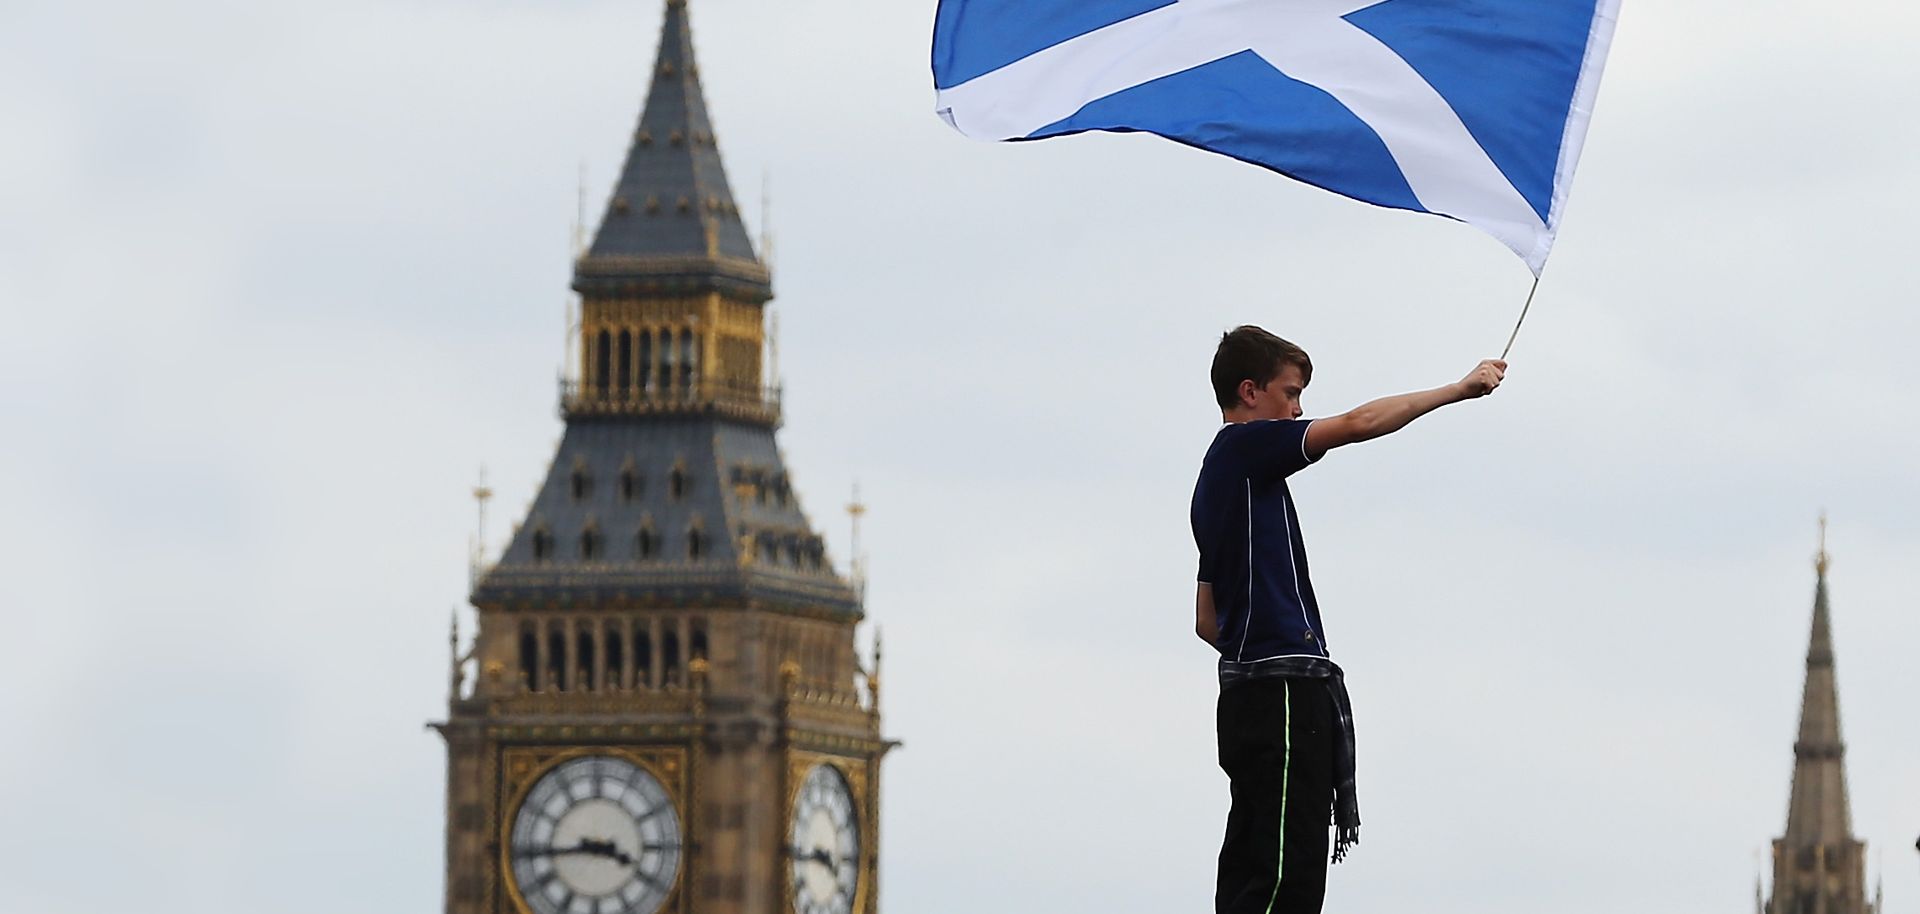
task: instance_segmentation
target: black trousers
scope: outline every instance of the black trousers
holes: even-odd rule
[[[1217,708],[1219,763],[1231,781],[1231,805],[1219,861],[1216,900],[1216,914],[1316,914],[1322,909],[1330,854],[1334,746],[1339,736],[1332,697],[1324,680],[1270,678],[1240,682],[1222,689]]]

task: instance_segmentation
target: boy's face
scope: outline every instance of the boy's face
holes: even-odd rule
[[[1243,381],[1240,389],[1243,405],[1248,406],[1249,419],[1274,419],[1289,420],[1299,418],[1303,413],[1301,398],[1306,386],[1299,365],[1287,364],[1267,385],[1259,386],[1250,381]]]

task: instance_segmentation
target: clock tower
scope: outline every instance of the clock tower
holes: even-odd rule
[[[694,57],[686,0],[668,0],[646,104],[593,242],[575,264],[573,287],[581,296],[577,376],[563,380],[559,405],[566,429],[543,483],[497,563],[479,570],[470,598],[479,615],[469,682],[457,657],[447,720],[434,725],[448,746],[445,914],[876,914],[878,768],[889,747],[880,726],[878,658],[861,663],[854,634],[864,615],[859,589],[833,568],[776,447],[781,394],[763,367],[765,306],[774,293],[728,186]]]

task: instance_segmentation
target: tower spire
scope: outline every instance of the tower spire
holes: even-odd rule
[[[583,292],[625,280],[673,275],[720,273],[759,287],[770,297],[765,270],[755,252],[726,177],[699,76],[685,0],[666,0],[660,41],[647,98],[624,163],[593,240],[577,264],[575,288]]]
[[[568,323],[571,366],[559,383],[564,436],[541,490],[495,562],[479,569],[472,592],[477,605],[526,600],[538,595],[616,605],[643,600],[740,600],[858,615],[858,596],[827,560],[824,542],[801,512],[773,435],[781,423],[780,392],[767,382],[765,318],[773,287],[751,243],[725,174],[695,59],[687,0],[661,0],[664,14],[646,99],[603,214],[573,272],[578,305]],[[549,680],[544,663],[526,679],[536,692]],[[537,658],[560,653],[543,641],[522,653]],[[571,688],[571,669],[560,680]]]
[[[1844,744],[1841,738],[1828,586],[1831,557],[1826,548],[1826,518],[1821,518],[1820,548],[1815,557],[1816,589],[1805,664],[1805,678],[1798,736],[1795,746],[1796,762],[1793,803],[1789,810],[1788,837],[1799,835],[1813,843],[1847,839],[1850,832],[1850,814],[1843,769]]]
[[[1844,763],[1845,746],[1841,735],[1828,583],[1832,560],[1826,546],[1826,518],[1821,516],[1820,548],[1815,556],[1816,588],[1805,665],[1805,679],[1794,757],[1792,784],[1785,834],[1775,841],[1772,911],[1812,911],[1821,914],[1862,914],[1867,908],[1864,874],[1864,845],[1853,836]]]

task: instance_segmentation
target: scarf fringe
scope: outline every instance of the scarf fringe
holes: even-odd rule
[[[1358,826],[1340,828],[1336,829],[1336,838],[1331,861],[1336,864],[1342,862],[1349,853],[1353,846],[1359,844],[1359,830]]]
[[[1332,815],[1335,839],[1332,862],[1341,863],[1359,841],[1360,818],[1351,782],[1336,786],[1336,796]]]

